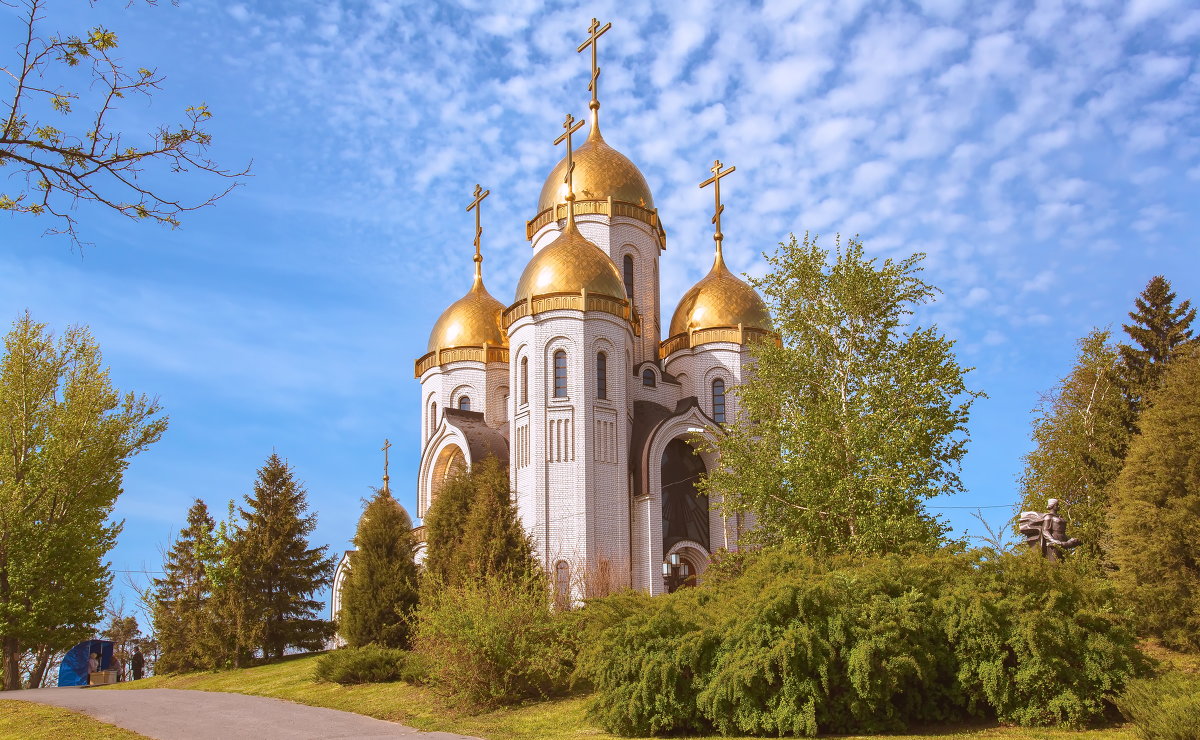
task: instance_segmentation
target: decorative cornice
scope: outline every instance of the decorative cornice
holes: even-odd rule
[[[636,337],[641,335],[641,321],[639,313],[631,311],[627,300],[582,291],[578,293],[553,293],[533,296],[530,300],[521,300],[508,307],[501,315],[501,326],[506,332],[518,319],[554,310],[569,310],[602,312],[629,321]]]
[[[415,377],[419,379],[423,374],[432,368],[451,363],[465,361],[478,362],[486,364],[500,362],[509,363],[509,352],[508,348],[485,346],[462,346],[442,349],[428,353],[415,361]]]
[[[707,344],[721,342],[745,345],[760,341],[773,341],[778,347],[782,344],[779,335],[773,332],[752,328],[746,328],[739,325],[730,327],[712,327],[675,335],[662,342],[660,346],[659,357],[665,359],[679,351]]]
[[[659,220],[657,209],[647,209],[637,204],[614,200],[610,197],[604,200],[574,200],[574,216],[593,215],[602,215],[612,217],[626,217],[641,221],[650,226],[662,250],[666,250],[666,236],[665,231]],[[568,215],[567,203],[560,203],[553,207],[545,209],[528,222],[526,230],[527,240],[532,241],[537,232],[553,221],[564,221]]]

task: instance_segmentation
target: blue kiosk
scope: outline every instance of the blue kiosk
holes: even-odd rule
[[[87,686],[89,682],[89,656],[94,653],[99,656],[100,670],[110,670],[113,666],[113,655],[114,645],[113,641],[96,639],[84,641],[71,648],[64,657],[60,665],[58,687],[79,686]]]

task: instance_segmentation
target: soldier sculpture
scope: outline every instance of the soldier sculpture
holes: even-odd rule
[[[1066,521],[1058,515],[1059,503],[1057,499],[1049,499],[1047,505],[1048,512],[1021,512],[1019,519],[1019,532],[1026,537],[1026,542],[1029,546],[1038,550],[1042,556],[1053,562],[1057,562],[1071,549],[1082,543],[1078,538],[1066,538]]]

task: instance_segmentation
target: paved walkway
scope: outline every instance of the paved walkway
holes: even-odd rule
[[[160,740],[222,740],[236,738],[263,740],[406,738],[417,740],[477,740],[466,736],[440,732],[424,732],[398,724],[347,712],[298,704],[271,698],[226,693],[171,689],[103,690],[72,688],[47,688],[1,693],[0,700],[22,700],[54,705],[80,711],[102,721]]]

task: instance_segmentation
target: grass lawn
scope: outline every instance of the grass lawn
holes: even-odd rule
[[[308,655],[243,670],[155,677],[98,689],[172,688],[230,692],[273,697],[310,705],[349,711],[428,730],[449,731],[492,739],[535,740],[573,740],[585,738],[615,738],[587,722],[584,714],[585,699],[576,697],[475,714],[467,714],[457,710],[451,702],[427,688],[400,683],[348,686],[316,682],[311,678],[316,656]],[[996,727],[992,725],[922,734],[891,736],[917,740],[955,738],[975,740],[1136,740],[1132,728],[1117,728],[1079,732]]]
[[[87,738],[91,740],[131,740],[146,737],[137,733],[105,723],[78,712],[63,708],[24,701],[0,699],[0,740],[29,740],[45,738]]]

